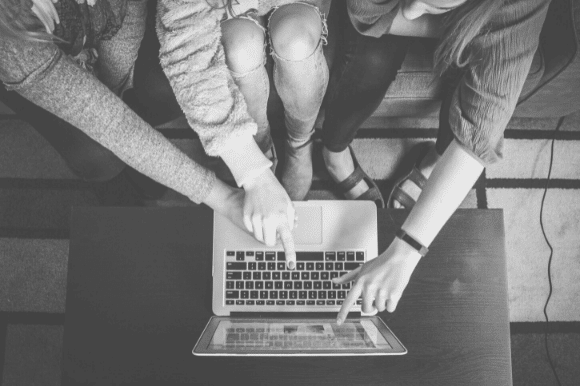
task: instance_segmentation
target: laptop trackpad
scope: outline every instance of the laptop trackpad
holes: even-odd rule
[[[322,224],[323,218],[321,206],[305,206],[296,208],[296,215],[298,219],[297,226],[294,228],[293,233],[296,244],[315,245],[322,244]]]

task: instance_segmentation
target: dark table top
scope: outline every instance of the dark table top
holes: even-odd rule
[[[458,210],[433,243],[429,255],[421,261],[413,275],[396,312],[379,314],[407,347],[409,354],[399,357],[195,357],[191,351],[212,313],[211,308],[212,212],[206,208],[75,208],[72,215],[64,339],[63,385],[224,385],[355,385],[511,385],[511,369],[503,214],[501,210]],[[407,213],[403,211],[380,210],[378,215],[379,251],[385,250]]]

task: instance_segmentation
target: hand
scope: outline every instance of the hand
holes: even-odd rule
[[[296,260],[294,240],[291,232],[295,224],[295,209],[289,197],[269,168],[250,181],[244,184],[245,194],[243,209],[243,219],[246,229],[258,240],[269,246],[275,246],[278,238],[281,242],[286,253],[286,261],[289,269],[295,269]]]
[[[362,293],[362,311],[366,313],[372,313],[375,308],[380,311],[394,312],[414,270],[421,257],[420,253],[396,237],[387,250],[376,258],[366,263],[362,266],[338,278],[332,279],[335,284],[343,284],[351,281],[355,282],[343,304],[337,316],[337,324],[340,325],[345,320],[350,308],[354,305]]]
[[[33,4],[31,9],[33,12],[44,25],[47,33],[51,35],[54,30],[56,24],[60,24],[59,16],[53,4],[59,0],[32,0]]]

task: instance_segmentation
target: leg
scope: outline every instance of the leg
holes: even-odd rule
[[[272,14],[269,21],[271,52],[275,62],[274,73],[274,82],[284,106],[287,132],[285,163],[282,175],[282,183],[292,200],[303,200],[312,183],[312,144],[310,140],[314,130],[314,126],[327,86],[329,73],[322,47],[326,40],[326,25],[317,9],[309,5],[298,3],[294,3],[277,8]]]
[[[381,102],[389,86],[394,79],[404,59],[408,44],[406,38],[392,35],[385,35],[379,38],[368,37],[360,34],[354,29],[346,12],[346,8],[343,4],[339,12],[343,35],[342,39],[343,43],[339,51],[330,80],[329,88],[325,102],[326,112],[323,127],[323,156],[330,174],[335,181],[344,181],[354,170],[354,164],[348,148],[361,124],[374,112]],[[349,198],[356,198],[369,189],[368,185],[363,180],[345,195]]]
[[[265,31],[257,21],[247,16],[227,20],[222,23],[222,43],[224,47],[226,62],[234,80],[244,97],[250,115],[258,125],[258,130],[254,139],[265,154],[272,149],[272,142],[267,114],[267,104],[270,85],[265,65]]]

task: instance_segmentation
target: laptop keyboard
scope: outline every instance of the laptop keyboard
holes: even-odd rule
[[[225,304],[240,306],[333,306],[342,305],[347,296],[352,284],[334,284],[331,279],[339,277],[360,266],[365,262],[365,251],[296,252],[296,270],[290,270],[286,268],[285,252],[259,251],[226,251]],[[362,302],[359,297],[357,304]]]

